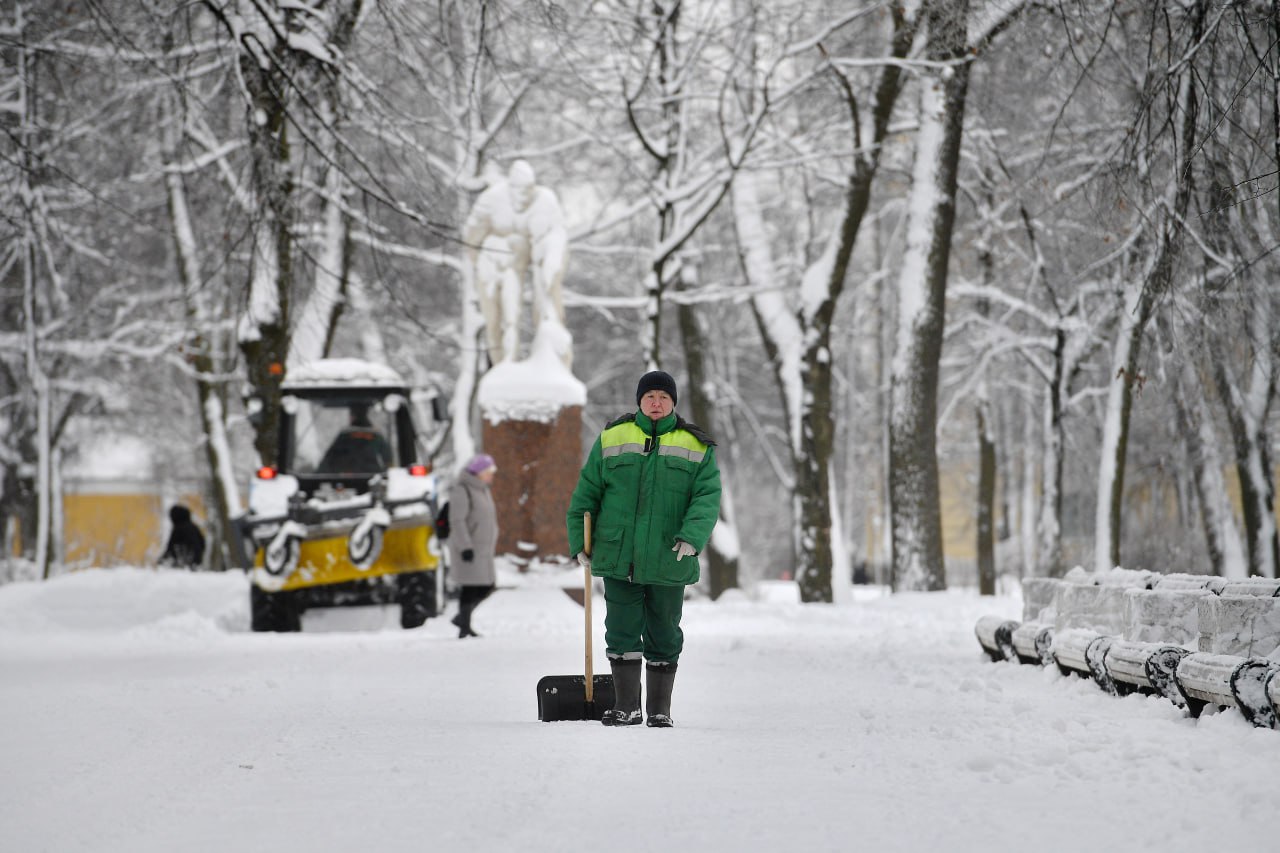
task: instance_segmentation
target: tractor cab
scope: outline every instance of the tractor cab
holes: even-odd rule
[[[421,458],[410,389],[397,373],[385,365],[357,359],[323,359],[293,369],[283,378],[276,467],[262,467],[250,485],[248,513],[241,519],[242,534],[252,556],[253,630],[298,630],[300,612],[311,607],[358,603],[400,603],[402,625],[414,628],[439,611],[438,547],[431,543],[438,486],[428,460]]]

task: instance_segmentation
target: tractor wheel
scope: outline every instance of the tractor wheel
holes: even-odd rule
[[[297,537],[289,536],[282,539],[278,538],[265,545],[263,559],[264,567],[268,573],[274,576],[281,576],[290,574],[297,566],[300,557],[301,543]]]
[[[373,565],[381,553],[384,535],[386,528],[376,524],[360,524],[353,530],[348,541],[348,557],[353,565],[360,570],[366,570]]]
[[[251,618],[251,629],[256,632],[297,632],[301,630],[300,613],[295,593],[291,591],[279,592],[267,592],[252,584],[250,590]]]
[[[401,626],[406,629],[420,627],[429,618],[438,614],[436,592],[435,573],[431,571],[420,571],[401,574],[397,577],[398,598],[401,609]]]

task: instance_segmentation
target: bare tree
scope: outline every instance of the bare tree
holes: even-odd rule
[[[52,491],[51,383],[42,361],[41,325],[51,320],[49,304],[37,296],[39,233],[46,232],[39,221],[43,213],[40,187],[33,180],[37,153],[33,151],[36,120],[32,75],[34,56],[25,44],[26,28],[25,5],[16,6],[12,30],[20,45],[14,58],[16,83],[6,110],[16,118],[16,157],[11,159],[19,164],[12,185],[16,191],[12,200],[19,203],[18,240],[8,243],[9,251],[4,265],[8,273],[16,268],[21,281],[23,342],[21,374],[30,388],[31,402],[23,407],[34,411],[36,464],[34,481],[35,509],[35,566],[41,576],[48,577]],[[57,295],[57,291],[41,288],[41,292]]]
[[[325,9],[322,4],[207,0],[203,3],[218,20],[236,56],[237,78],[244,103],[250,172],[251,213],[248,303],[239,328],[239,343],[256,408],[254,445],[263,464],[275,464],[280,391],[293,335],[292,308],[295,295],[302,149],[318,135],[332,135],[332,104],[323,100],[321,81],[343,72],[343,50],[360,15],[361,0],[351,0]]]
[[[1250,307],[1247,340],[1252,342],[1248,383],[1237,377],[1226,351],[1230,345],[1220,339],[1214,340],[1210,357],[1214,377],[1229,428],[1240,487],[1250,573],[1265,577],[1275,577],[1280,564],[1275,513],[1275,497],[1266,427],[1269,410],[1275,395],[1277,376],[1274,352],[1274,312],[1271,295],[1264,295]]]
[[[77,416],[112,396],[111,365],[113,361],[159,357],[173,341],[172,329],[147,323],[154,296],[147,274],[126,267],[104,287],[98,283],[114,263],[100,230],[116,231],[96,215],[92,202],[130,189],[117,169],[101,178],[87,174],[91,168],[107,168],[93,145],[94,136],[126,124],[128,97],[110,77],[80,73],[96,61],[95,50],[79,41],[78,21],[31,16],[25,2],[14,6],[13,19],[3,22],[9,36],[3,61],[15,72],[5,78],[0,116],[7,129],[1,184],[10,213],[0,233],[0,277],[11,300],[5,309],[21,334],[0,334],[0,355],[6,387],[2,390],[11,430],[5,434],[5,510],[25,493],[34,498],[32,512],[18,512],[25,519],[22,534],[40,575],[48,576],[60,557],[61,539],[55,534],[62,507],[57,458],[68,429]],[[83,115],[77,105],[92,100],[98,107],[90,116]]]
[[[224,378],[231,372],[228,291],[220,276],[212,286],[204,273],[200,239],[196,232],[183,177],[192,167],[183,156],[187,111],[186,90],[180,87],[164,100],[161,123],[164,140],[165,181],[179,287],[189,337],[182,348],[192,374],[199,407],[199,418],[210,479],[209,567],[214,571],[233,567],[236,555],[229,548],[235,519],[242,513],[227,420],[227,384]]]
[[[820,257],[791,286],[795,292],[788,297],[765,290],[776,275],[755,182],[744,184],[735,191],[735,223],[747,282],[760,291],[753,298],[753,309],[783,398],[791,442],[791,476],[796,572],[803,602],[832,601],[832,486],[829,472],[834,449],[832,398],[832,323],[860,226],[870,204],[873,185],[901,85],[899,60],[907,55],[915,38],[916,20],[902,4],[894,4],[887,62],[883,64],[874,88],[870,127],[864,131],[861,104],[853,86],[840,70],[841,57],[824,64],[835,77],[852,132],[852,158],[834,227],[830,230]],[[821,43],[821,36],[812,39],[816,49]]]
[[[1201,507],[1201,515],[1209,561],[1214,574],[1233,579],[1242,579],[1248,574],[1243,546],[1233,515],[1223,476],[1223,468],[1212,417],[1194,359],[1186,358],[1175,352],[1170,360],[1171,381],[1173,400],[1192,473],[1192,482]]]
[[[899,329],[892,382],[889,475],[893,538],[893,587],[898,590],[933,590],[945,588],[935,435],[938,371],[944,322],[944,303],[969,67],[964,57],[968,46],[968,2],[928,4],[925,9],[926,58],[933,66],[921,76],[920,120],[912,181],[911,223],[899,280]]]
[[[637,0],[627,21],[610,28],[620,59],[616,65],[618,92],[636,148],[651,165],[640,187],[654,217],[644,285],[646,300],[641,360],[652,369],[661,366],[663,309],[669,292],[688,292],[696,285],[696,257],[691,250],[696,237],[726,197],[772,103],[768,83],[735,104],[728,96],[750,29],[736,26],[711,8],[694,11],[676,0]],[[727,412],[715,404],[719,396],[704,349],[711,345],[697,305],[676,298],[679,332],[693,394],[691,411],[694,421],[719,434]],[[725,478],[717,534],[709,545],[709,577],[712,597],[738,584],[738,548],[731,479]],[[716,68],[716,57],[730,56],[729,68]]]

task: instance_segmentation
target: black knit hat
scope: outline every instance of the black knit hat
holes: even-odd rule
[[[657,370],[644,374],[639,381],[636,393],[636,402],[638,406],[642,398],[646,392],[653,390],[660,390],[665,392],[672,398],[673,407],[677,401],[677,390],[675,381],[672,376],[663,371]]]

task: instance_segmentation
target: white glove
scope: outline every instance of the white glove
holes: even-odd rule
[[[577,562],[583,567],[589,570],[591,567],[591,559],[589,555],[584,552],[579,552],[576,556]]]
[[[696,549],[691,544],[677,539],[674,546],[671,550],[677,553],[677,561],[681,560],[686,557],[697,555]]]

